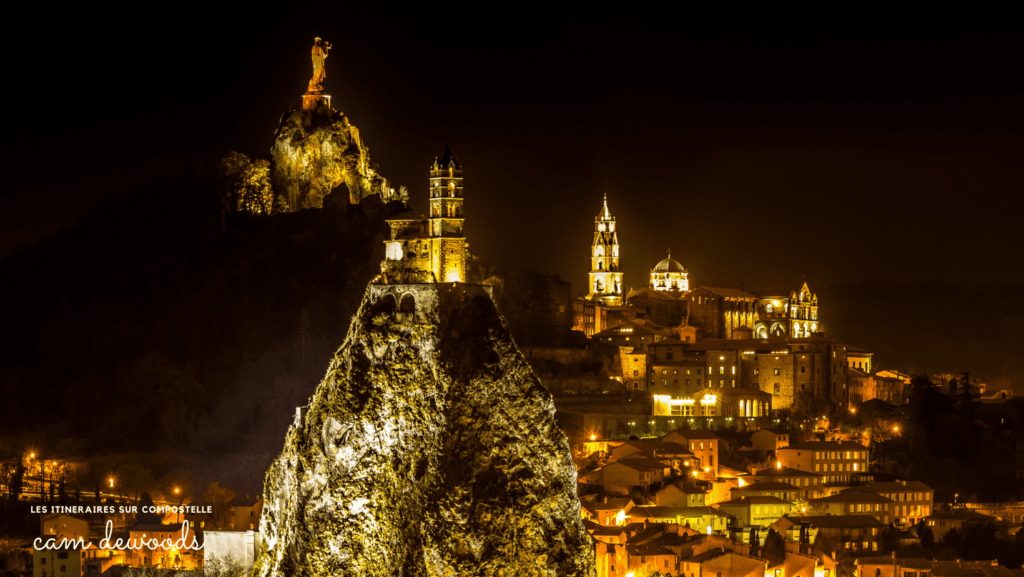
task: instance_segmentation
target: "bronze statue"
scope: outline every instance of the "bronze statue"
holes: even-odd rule
[[[308,90],[309,93],[319,92],[323,90],[322,83],[325,77],[325,61],[328,55],[328,51],[331,46],[325,41],[321,46],[321,37],[316,37],[312,50],[313,72],[313,76],[309,83]]]

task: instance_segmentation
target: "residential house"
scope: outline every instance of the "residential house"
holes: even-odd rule
[[[657,523],[676,524],[704,534],[723,532],[728,529],[728,518],[726,513],[710,507],[673,507],[651,506],[639,506],[630,508],[626,513],[627,518],[634,522]]]
[[[784,430],[766,428],[755,432],[752,436],[752,444],[754,449],[766,451],[775,451],[780,448],[789,446],[789,432]]]
[[[604,497],[601,501],[593,501],[581,500],[582,512],[584,519],[589,518],[600,525],[605,526],[625,525],[626,515],[634,505],[633,500],[627,497],[619,498]]]
[[[669,433],[662,437],[660,441],[676,443],[685,447],[698,458],[704,473],[701,477],[708,480],[717,478],[718,474],[719,461],[718,457],[719,451],[719,438],[709,430],[695,430],[679,429]]]
[[[775,497],[767,497],[753,496],[751,497],[736,498],[717,504],[720,510],[735,519],[734,527],[740,529],[753,526],[760,527],[767,527],[789,513],[792,507],[792,503]]]
[[[628,557],[625,544],[620,544],[597,542],[595,546],[596,577],[621,577],[627,574],[626,568],[628,564]]]
[[[698,460],[694,453],[687,449],[686,443],[667,442],[651,440],[632,440],[610,448],[609,460],[613,461],[632,456],[641,456],[669,462],[675,470],[681,471],[685,468],[698,467],[705,461]]]
[[[652,543],[638,545],[627,545],[626,550],[628,557],[627,571],[646,575],[658,571],[667,575],[678,575],[678,560],[674,552],[660,545]]]
[[[800,489],[787,483],[779,482],[760,482],[733,489],[731,495],[733,499],[756,496],[761,497],[775,497],[784,501],[791,502],[797,499],[801,493]]]
[[[654,480],[656,475],[663,476],[664,467],[652,468],[648,465],[639,463],[632,459],[623,459],[610,463],[596,472],[601,474],[600,483],[608,493],[627,495],[634,491],[646,492]],[[592,480],[594,474],[588,475],[588,480]]]
[[[83,546],[90,541],[88,522],[66,514],[48,514],[40,517],[40,538],[45,545],[52,539],[54,548],[44,549],[33,548],[33,577],[80,577],[84,571],[86,552]]]
[[[936,542],[940,541],[945,534],[951,530],[955,529],[962,533],[966,526],[991,522],[995,523],[996,518],[966,509],[953,509],[955,510],[935,512],[931,515],[924,518],[924,520],[932,531]]]
[[[776,457],[781,466],[819,473],[825,476],[825,485],[851,485],[854,477],[867,473],[869,456],[867,447],[851,441],[809,441],[776,450]]]
[[[920,481],[895,481],[893,482],[874,482],[846,489],[842,492],[874,492],[889,498],[893,501],[893,522],[898,525],[913,525],[932,514],[934,505],[934,492],[930,487]]]
[[[128,530],[131,541],[136,542],[157,540],[160,545],[154,548],[147,547],[130,550],[127,556],[128,564],[134,567],[145,567],[159,569],[192,569],[203,566],[203,549],[183,548],[179,549],[172,544],[181,539],[183,535],[183,524],[140,524],[132,527]],[[197,534],[189,531],[185,544],[190,545],[194,537],[201,546],[202,542]],[[163,546],[168,539],[173,546]]]
[[[815,499],[808,502],[808,508],[814,515],[872,515],[882,523],[887,525],[892,522],[892,500],[876,493],[863,491],[855,492],[842,492],[826,497]]]
[[[824,475],[818,473],[787,467],[778,466],[761,470],[751,475],[740,476],[741,486],[763,482],[778,482],[787,483],[796,487],[800,490],[799,498],[806,500],[823,496]]]
[[[854,560],[856,573],[859,577],[931,577],[932,563],[929,559],[917,557],[911,558],[896,558],[894,552],[891,556],[863,557]]]
[[[706,505],[705,499],[706,493],[701,489],[690,484],[686,484],[676,481],[667,484],[655,493],[655,504],[660,506],[679,507],[702,507]]]
[[[239,495],[228,502],[232,512],[232,527],[235,531],[258,530],[260,517],[263,506],[263,499],[262,495],[246,495],[243,497]]]
[[[673,336],[673,329],[662,326],[645,319],[635,319],[618,325],[613,328],[602,330],[592,336],[598,343],[620,347],[628,346],[644,349],[651,344]]]
[[[843,547],[855,553],[878,550],[878,536],[887,525],[871,515],[862,514],[844,515],[791,516],[781,520],[772,526],[776,531],[785,530],[797,524],[806,524],[829,537],[838,543],[843,543]]]
[[[722,547],[703,552],[686,559],[680,561],[679,574],[688,577],[765,577],[768,562],[761,558],[734,551]]]

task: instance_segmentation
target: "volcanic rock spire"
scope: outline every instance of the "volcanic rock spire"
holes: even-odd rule
[[[423,285],[370,285],[346,338],[308,406],[287,433],[285,447],[267,475],[261,528],[264,541],[253,575],[340,575],[385,576],[499,575],[594,576],[594,549],[581,521],[575,471],[566,438],[555,424],[553,401],[524,359],[485,287],[460,283]]]

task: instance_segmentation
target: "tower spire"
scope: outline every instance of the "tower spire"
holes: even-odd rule
[[[611,215],[607,205],[607,193],[604,193],[603,207],[598,219],[606,221],[611,220]]]

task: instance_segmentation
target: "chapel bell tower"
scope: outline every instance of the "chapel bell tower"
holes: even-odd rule
[[[429,234],[431,245],[431,267],[438,282],[466,282],[465,264],[466,246],[464,230],[462,170],[457,160],[451,152],[446,141],[443,154],[440,159],[436,159],[430,170],[429,227]]]

